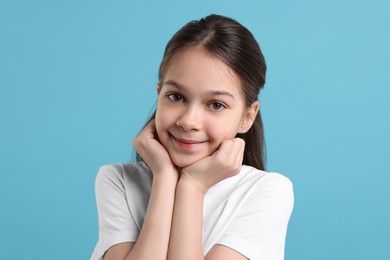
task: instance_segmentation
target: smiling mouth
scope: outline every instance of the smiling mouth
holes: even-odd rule
[[[186,139],[178,138],[172,135],[171,136],[172,138],[175,142],[177,144],[182,148],[187,149],[192,149],[197,147],[201,144],[207,142],[205,141],[201,141]]]

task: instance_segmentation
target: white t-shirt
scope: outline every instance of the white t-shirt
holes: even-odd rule
[[[261,171],[249,166],[243,165],[239,173],[218,183],[209,189],[204,197],[203,224],[203,231],[202,235],[204,256],[215,244],[221,244],[233,249],[250,259],[257,260],[283,260],[284,254],[285,240],[288,222],[291,214],[294,202],[292,184],[289,179],[280,174]],[[142,162],[140,163],[114,164],[101,167],[96,179],[96,196],[99,220],[99,238],[91,259],[101,259],[105,252],[113,245],[124,242],[135,242],[140,234],[150,195],[152,179],[152,174],[146,164]]]

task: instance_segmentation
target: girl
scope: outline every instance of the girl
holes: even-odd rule
[[[141,132],[134,138],[133,145],[137,152],[138,163],[108,165],[101,168],[96,179],[96,192],[99,220],[99,240],[91,259],[134,259],[141,260],[176,259],[180,260],[195,259],[256,259],[283,260],[286,231],[293,204],[292,183],[280,174],[264,172],[263,131],[259,108],[258,94],[265,82],[266,65],[258,44],[251,33],[239,23],[229,18],[216,15],[211,15],[202,19],[188,23],[174,35],[167,45],[159,71],[159,82],[156,87],[158,98],[156,111]]]

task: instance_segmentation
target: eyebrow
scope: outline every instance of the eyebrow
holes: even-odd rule
[[[213,96],[220,95],[221,95],[229,97],[235,100],[235,98],[231,93],[227,91],[216,90],[212,90],[206,93]],[[180,83],[173,80],[167,80],[161,84],[161,88],[164,85],[170,85],[179,89],[181,89],[185,88],[183,84]]]

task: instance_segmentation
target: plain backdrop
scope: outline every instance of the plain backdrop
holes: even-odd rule
[[[98,237],[97,214],[94,193],[95,176],[100,165],[133,160],[132,139],[142,127],[156,100],[157,73],[165,45],[175,31],[187,22],[214,13],[233,17],[251,30],[260,44],[268,65],[267,83],[260,97],[265,127],[268,156],[267,170],[283,173],[294,182],[295,204],[288,231],[286,249],[286,260],[372,259],[377,260],[390,259],[389,247],[390,217],[390,173],[388,165],[390,158],[390,93],[389,89],[390,63],[390,3],[385,0],[241,1],[225,0],[171,1],[112,1],[90,0],[44,1],[0,0],[0,254],[2,259],[89,259]]]

